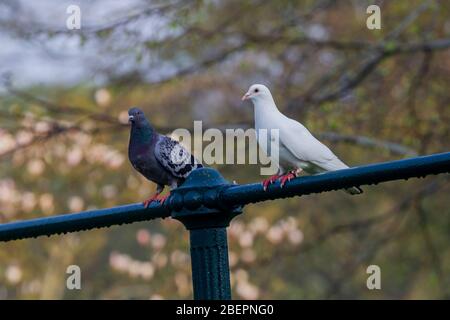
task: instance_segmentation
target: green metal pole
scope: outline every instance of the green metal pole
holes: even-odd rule
[[[196,229],[190,231],[190,244],[194,298],[196,300],[227,300],[231,299],[230,277],[226,228],[222,227],[218,228]]]
[[[172,210],[172,217],[181,221],[190,232],[190,246],[194,300],[231,300],[230,272],[228,256],[227,233],[226,229],[232,218],[241,213],[241,207],[230,208],[220,204],[221,192],[231,185],[217,171],[210,168],[196,169],[181,186],[173,191],[169,199]]]

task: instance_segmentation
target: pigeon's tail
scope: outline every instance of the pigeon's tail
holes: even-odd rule
[[[345,189],[346,192],[352,195],[362,194],[363,192],[363,190],[359,187],[353,187]]]

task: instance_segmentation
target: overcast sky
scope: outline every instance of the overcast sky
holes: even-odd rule
[[[0,28],[0,73],[10,72],[15,85],[23,86],[40,83],[49,84],[73,84],[83,80],[92,80],[102,81],[92,76],[91,63],[105,63],[93,42],[80,47],[80,37],[73,31],[74,35],[59,35],[54,37],[49,41],[43,41],[42,36],[37,35],[25,40],[19,38],[3,24]],[[83,0],[1,0],[0,5],[0,20],[5,21],[12,21],[25,28],[47,28],[59,30],[66,28],[66,19],[70,16],[66,12],[67,7],[72,4],[78,5],[81,9],[82,27],[95,26],[101,26],[126,16],[132,12],[148,5],[148,1],[140,0],[99,0],[95,1]]]

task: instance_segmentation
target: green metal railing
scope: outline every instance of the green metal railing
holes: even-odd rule
[[[8,223],[0,225],[0,241],[7,241],[86,230],[160,218],[170,217],[181,221],[190,232],[190,243],[194,299],[231,299],[226,228],[234,217],[242,212],[242,207],[248,204],[263,201],[329,191],[357,186],[376,184],[388,181],[422,177],[433,174],[450,173],[450,152],[438,154],[357,167],[310,176],[299,177],[289,182],[282,189],[277,182],[264,191],[261,184],[234,185],[225,180],[218,171],[210,168],[202,168],[192,172],[183,185],[173,191],[169,199],[162,205],[154,203],[146,209],[142,204],[133,204],[109,208]]]

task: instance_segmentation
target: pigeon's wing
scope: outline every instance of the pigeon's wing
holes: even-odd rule
[[[310,162],[326,171],[332,171],[347,168],[349,167],[341,161],[330,149],[318,140],[300,123],[292,119],[286,117],[280,127],[280,142],[297,158],[302,161]]]
[[[161,135],[159,139],[155,145],[155,157],[162,167],[174,176],[178,178],[185,178],[194,170],[202,166],[180,143],[165,136]]]

